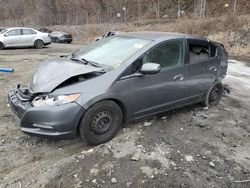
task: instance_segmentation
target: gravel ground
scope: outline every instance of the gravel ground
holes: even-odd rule
[[[250,187],[250,68],[250,64],[233,60],[229,64],[228,76],[225,80],[232,92],[223,98],[219,105],[207,109],[197,104],[161,114],[149,119],[125,126],[114,139],[104,144],[94,147],[89,146],[79,138],[71,140],[53,141],[30,136],[22,133],[16,123],[7,104],[7,92],[18,83],[26,84],[39,63],[44,59],[69,53],[74,51],[82,46],[78,44],[54,44],[41,50],[31,49],[11,49],[0,51],[0,66],[14,68],[16,72],[9,74],[0,73],[0,187],[85,187],[198,187]]]

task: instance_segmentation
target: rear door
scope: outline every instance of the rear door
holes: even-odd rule
[[[4,36],[4,43],[6,47],[10,47],[21,46],[23,42],[22,39],[22,33],[21,29],[15,29],[8,31]]]
[[[22,35],[23,41],[23,45],[28,46],[33,46],[34,44],[35,39],[36,35],[36,32],[30,29],[22,29],[22,31],[23,37]]]
[[[130,105],[132,110],[132,114],[133,118],[140,117],[158,112],[163,111],[169,108],[176,107],[185,103],[187,94],[186,87],[186,67],[184,61],[185,57],[184,48],[184,40],[180,39],[176,40],[166,41],[154,47],[136,61],[133,64],[132,72],[135,73],[140,70],[140,67],[144,64],[150,62],[157,63],[161,65],[162,69],[159,73],[150,75],[151,74],[145,75],[142,77],[130,77]]]
[[[219,62],[217,54],[217,48],[213,48],[215,47],[210,42],[202,40],[188,39],[187,42],[188,55],[187,72],[187,77],[188,93],[190,97],[193,101],[196,101],[200,99],[206,92],[212,83],[213,83],[217,76],[218,66],[219,66]]]

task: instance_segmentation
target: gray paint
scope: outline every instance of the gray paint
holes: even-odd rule
[[[85,65],[79,62],[71,61],[69,59],[63,58],[52,58],[54,59],[49,59],[40,64],[37,71],[36,72],[33,76],[29,85],[29,90],[33,93],[48,93],[52,91],[53,90],[64,81],[74,76],[90,73],[94,72],[98,72],[103,70],[102,68],[98,68],[91,66]]]
[[[30,85],[30,89],[32,93],[42,92],[56,94],[82,93],[81,97],[74,103],[72,103],[72,107],[68,108],[69,105],[64,105],[57,107],[51,107],[44,109],[31,107],[24,110],[21,120],[21,126],[24,132],[49,136],[70,135],[77,132],[77,127],[81,117],[87,109],[99,101],[109,99],[118,102],[124,112],[124,118],[126,122],[143,117],[148,115],[157,113],[185,105],[203,101],[207,90],[214,81],[222,79],[225,75],[227,67],[227,63],[224,67],[221,65],[227,61],[227,53],[220,48],[219,54],[223,53],[225,57],[222,60],[222,55],[210,59],[203,62],[189,63],[187,60],[188,53],[185,53],[184,64],[174,67],[161,69],[159,73],[155,74],[145,74],[123,75],[124,72],[131,69],[131,64],[154,46],[162,42],[173,39],[183,39],[186,45],[186,39],[193,39],[207,42],[208,40],[202,37],[195,37],[183,34],[148,32],[134,33],[120,34],[121,36],[142,38],[152,40],[152,42],[147,45],[129,58],[117,68],[101,75],[88,80],[63,87],[57,88],[60,83],[75,75],[84,74],[96,71],[100,71],[100,68],[93,67],[89,65],[82,65],[64,58],[52,59],[39,66],[33,80]],[[52,133],[48,130],[39,130],[31,126],[26,126],[36,122],[43,122],[48,123],[53,122],[55,129]],[[9,95],[10,104],[14,102]],[[151,69],[156,67],[149,66]],[[23,119],[27,120],[26,123]]]

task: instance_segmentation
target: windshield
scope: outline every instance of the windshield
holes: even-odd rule
[[[6,29],[5,29],[1,31],[0,34],[2,34],[8,30]]]
[[[124,62],[124,61],[151,42],[152,41],[138,38],[134,38],[124,37],[115,36],[113,37],[109,37],[96,42],[90,45],[85,48],[80,50],[73,54],[71,55],[75,58],[80,59],[86,59],[86,60],[95,62],[101,65],[104,65],[109,66],[115,68],[117,67]]]

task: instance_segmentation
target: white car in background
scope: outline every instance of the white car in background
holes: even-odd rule
[[[14,28],[8,28],[0,32],[0,49],[2,49],[10,47],[34,47],[38,49],[42,48],[47,45],[51,44],[51,40],[48,33],[43,33],[34,29],[30,28],[20,27],[16,27]]]

